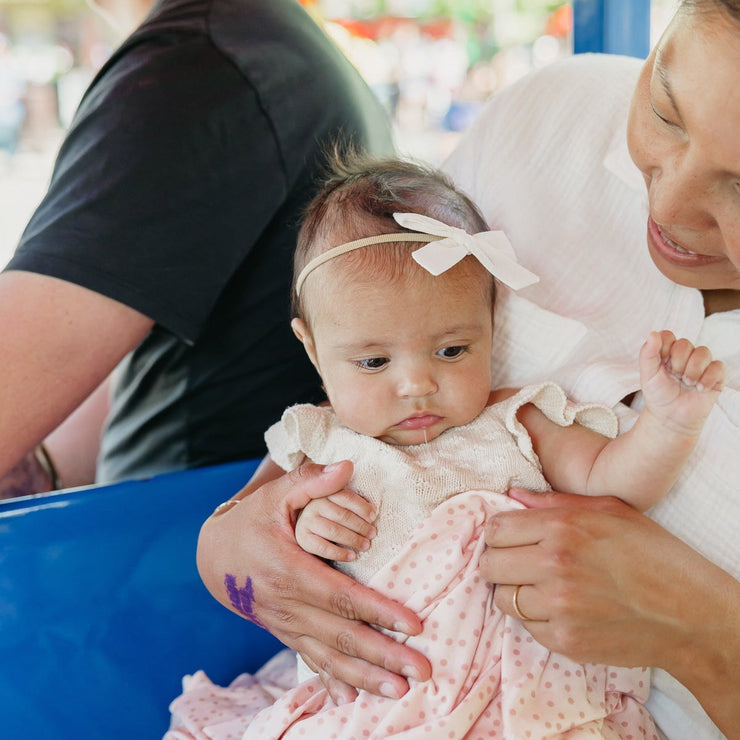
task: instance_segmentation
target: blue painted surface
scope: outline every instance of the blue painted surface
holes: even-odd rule
[[[96,488],[78,489],[0,503],[0,736],[5,740],[97,740],[161,738],[168,724],[168,703],[180,692],[182,676],[202,667],[217,683],[226,683],[245,670],[254,671],[280,648],[280,643],[264,631],[228,611],[210,596],[199,579],[195,564],[195,546],[200,525],[216,505],[237,492],[253,474],[256,460]]]
[[[595,52],[613,53],[645,58],[649,52],[650,38],[650,0],[572,0],[574,48],[574,53]]]

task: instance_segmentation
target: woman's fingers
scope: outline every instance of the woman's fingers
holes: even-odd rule
[[[526,622],[532,622],[547,621],[547,609],[543,608],[542,601],[538,594],[536,587],[531,585],[504,585],[499,583],[495,586],[494,597],[494,602],[499,609],[506,614]]]
[[[305,635],[297,639],[297,645],[308,664],[316,669],[336,702],[335,692],[344,695],[349,693],[344,687],[348,686],[391,698],[399,698],[407,692],[409,687],[406,679],[425,680],[429,677],[429,672],[404,663],[404,652],[400,649],[397,657],[390,660],[386,659],[386,647],[403,648],[390,638],[365,625],[365,632],[359,631],[357,636],[348,639],[348,644],[343,644],[343,650],[334,649],[321,639]],[[370,654],[374,653],[375,660],[383,661],[384,665],[352,655],[345,651],[367,640]],[[410,658],[414,652],[407,648]]]
[[[676,636],[666,627],[675,621],[675,595],[681,590],[676,581],[681,543],[649,519],[617,499],[579,496],[555,493],[542,495],[517,491],[512,494],[526,504],[543,508],[498,513],[486,536],[490,547],[481,557],[481,574],[495,585],[494,603],[506,613],[517,618],[514,595],[520,612],[534,621],[525,621],[525,626],[540,643],[575,660],[620,665],[656,664],[674,649]]]
[[[271,602],[266,609],[259,610],[259,616],[264,625],[286,644],[300,652],[311,667],[323,676],[329,676],[343,683],[378,694],[390,697],[401,697],[408,689],[407,677],[425,681],[431,673],[428,661],[413,649],[361,621],[336,615],[335,610],[347,613],[349,602],[340,597],[332,604],[333,610],[319,608],[318,598],[311,602],[311,590],[304,593],[297,593],[289,603],[284,600]],[[327,587],[336,586],[340,594],[343,590],[342,585],[330,583],[327,579]],[[362,601],[362,594],[354,593],[348,599]],[[365,589],[372,600],[378,595]]]
[[[296,544],[293,527],[296,511],[312,499],[331,495],[345,486],[351,473],[351,463],[325,468],[314,465],[304,466],[300,473],[287,475],[265,484],[247,496],[221,516],[209,518],[203,526],[198,546],[198,563],[204,582],[218,600],[244,616],[260,623],[287,645],[307,655],[320,669],[338,680],[380,694],[392,687],[395,696],[408,688],[404,676],[429,678],[430,664],[421,654],[372,628],[371,624],[408,635],[419,634],[422,625],[416,614],[402,605],[358,583],[305,552]]]

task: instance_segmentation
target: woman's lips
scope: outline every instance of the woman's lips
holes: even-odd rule
[[[696,267],[719,261],[722,257],[702,254],[688,250],[672,240],[650,216],[648,222],[648,235],[649,241],[654,250],[665,260],[683,267]]]

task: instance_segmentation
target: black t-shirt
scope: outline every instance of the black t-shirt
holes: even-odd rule
[[[31,220],[8,268],[46,274],[84,286],[136,309],[156,321],[153,331],[117,370],[116,392],[99,462],[99,479],[109,481],[259,456],[265,452],[263,433],[289,403],[320,400],[319,380],[289,326],[289,289],[296,232],[302,209],[315,192],[319,168],[329,144],[336,136],[376,153],[391,152],[388,118],[356,71],[295,0],[159,0],[142,26],[117,50],[87,90],[57,160],[48,193]]]

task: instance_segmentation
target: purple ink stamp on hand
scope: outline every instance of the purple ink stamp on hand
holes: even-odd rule
[[[237,584],[236,576],[226,573],[224,582],[230,602],[237,611],[258,626],[263,627],[261,623],[254,612],[253,607],[255,600],[251,576],[247,577],[243,588],[239,588]]]

